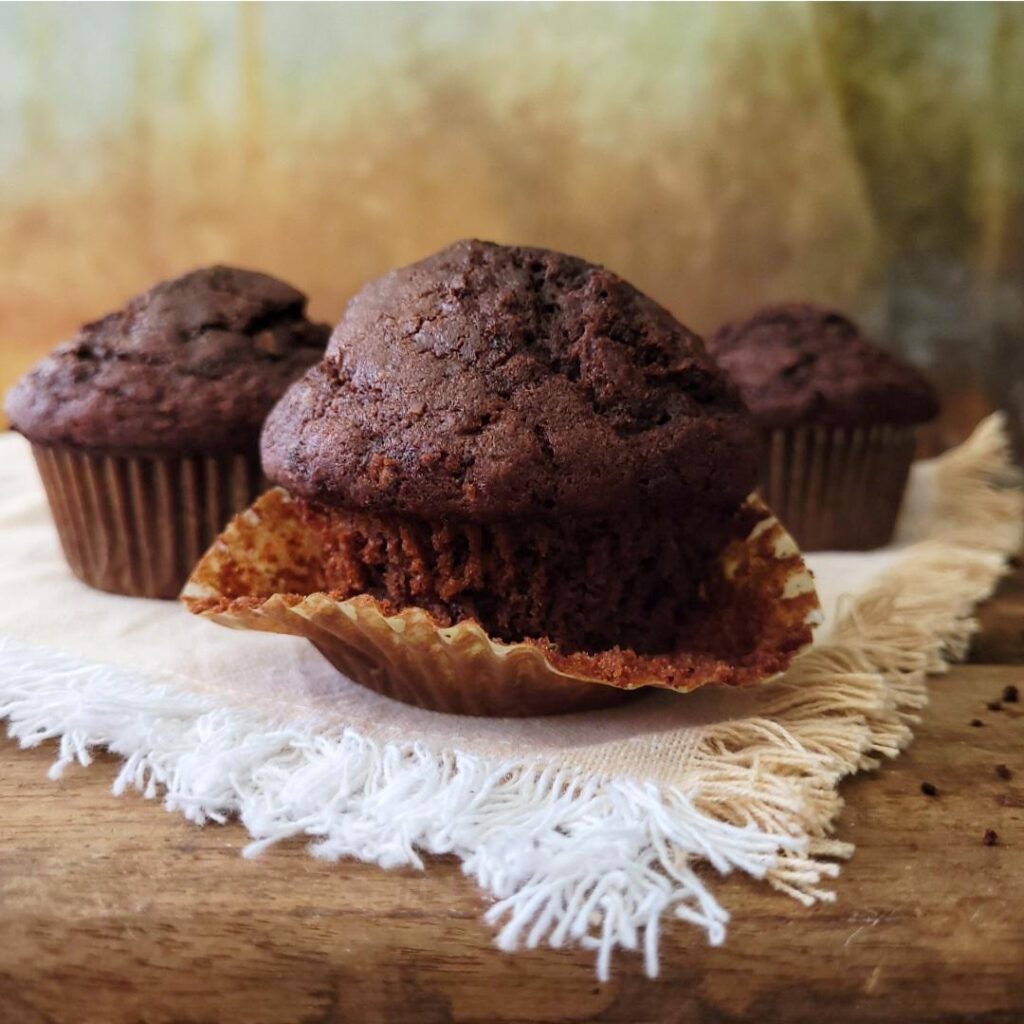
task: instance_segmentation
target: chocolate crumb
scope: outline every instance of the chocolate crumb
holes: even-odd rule
[[[1013,685],[1007,685],[1003,691],[1002,700],[1007,703],[1019,703],[1019,690],[1017,686]]]
[[[993,846],[997,844],[998,840],[998,835],[994,829],[986,829],[982,841],[985,846]]]
[[[970,721],[970,726],[975,728],[979,727],[983,727],[984,723],[979,719],[975,718]]]
[[[836,311],[804,303],[790,302],[761,308],[745,319],[723,324],[707,341],[708,350],[735,382],[755,420],[766,429],[787,428],[819,422],[835,427],[853,428],[879,422],[906,425],[933,419],[938,409],[934,394],[918,373],[874,344],[857,325]]]
[[[997,701],[988,702],[986,706],[988,710],[992,711],[997,712],[1002,710],[1002,706],[1001,702]]]
[[[931,783],[926,781],[921,783],[920,789],[923,794],[930,797],[934,797],[938,795],[938,789]]]
[[[329,507],[472,523],[614,517],[635,507],[664,510],[670,520],[679,509],[732,507],[745,499],[758,478],[757,434],[731,385],[709,356],[701,340],[650,299],[606,269],[558,252],[466,240],[368,283],[348,305],[324,359],[276,407],[266,423],[262,456],[267,477],[293,494]],[[393,482],[380,491],[365,469],[371,437],[372,453],[395,464]],[[914,394],[901,384],[891,414],[904,423],[924,420],[905,416]],[[437,452],[439,464],[423,464],[420,455]],[[425,406],[423,417],[406,418],[418,402]],[[897,421],[872,411],[870,423]],[[598,592],[579,583],[579,596]],[[841,379],[835,386],[845,396],[850,390]]]
[[[256,451],[264,418],[292,381],[321,358],[331,332],[329,325],[310,322],[305,315],[306,297],[286,283],[258,272],[213,265],[161,282],[129,301],[124,308],[83,326],[77,335],[36,365],[9,394],[7,411],[12,424],[35,443],[69,445],[93,454],[162,456],[188,452],[203,454]]]
[[[998,777],[1005,780],[1010,780],[1013,776],[1013,772],[1004,764],[1000,764],[996,766],[995,771]]]

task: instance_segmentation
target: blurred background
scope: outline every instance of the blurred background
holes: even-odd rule
[[[83,321],[107,312],[156,280],[205,263],[224,261],[273,272],[308,292],[315,315],[333,321],[360,283],[465,235],[555,247],[605,263],[657,298],[700,333],[767,300],[801,298],[839,305],[928,371],[945,396],[945,417],[928,438],[934,448],[954,441],[991,407],[1010,407],[1020,428],[1024,406],[1024,7],[1014,4],[394,4],[80,4],[0,5],[0,390]]]

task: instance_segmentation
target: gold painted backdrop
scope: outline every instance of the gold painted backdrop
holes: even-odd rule
[[[309,292],[315,314],[333,319],[362,281],[465,235],[554,246],[608,264],[659,299],[700,332],[763,301],[797,296],[845,306],[894,346],[929,367],[947,397],[947,418],[935,441],[954,436],[993,404],[1024,408],[1024,8],[1013,4],[444,5],[272,4],[0,5],[0,389],[80,322],[106,311],[159,278],[216,260],[273,271]]]

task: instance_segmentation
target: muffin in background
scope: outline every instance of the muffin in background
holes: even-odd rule
[[[5,407],[12,426],[30,440],[66,558],[77,576],[97,589],[136,596],[175,598],[194,565],[227,520],[256,496],[262,483],[257,444],[264,417],[292,380],[321,357],[330,329],[305,318],[306,296],[285,283],[260,273],[215,265],[158,284],[116,312],[83,326],[74,338],[37,364],[11,390]]]
[[[917,370],[871,341],[844,314],[804,303],[791,303],[762,308],[746,319],[721,326],[708,340],[708,351],[734,382],[766,438],[761,478],[766,501],[804,550],[867,550],[885,545],[891,539],[915,449],[915,427],[936,417],[939,408],[933,389]]]

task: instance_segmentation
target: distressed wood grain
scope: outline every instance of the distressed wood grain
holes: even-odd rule
[[[249,862],[238,856],[246,838],[240,826],[197,828],[137,797],[114,800],[108,790],[116,767],[110,758],[52,785],[44,775],[54,750],[20,751],[8,740],[0,748],[0,1024],[240,1021],[248,1024],[427,1021],[640,1022],[983,1022],[1007,1024],[1024,1020],[1024,704],[986,708],[1010,683],[1024,688],[1024,669],[1018,664],[973,664],[937,679],[914,745],[880,772],[848,780],[839,834],[858,846],[836,886],[837,902],[807,909],[747,878],[726,878],[717,891],[734,916],[726,946],[714,950],[686,924],[671,923],[664,932],[661,978],[646,980],[638,956],[620,955],[610,984],[597,985],[589,953],[545,949],[512,956],[499,953],[480,917],[484,901],[453,859],[434,860],[424,874],[314,861],[296,840]],[[1018,576],[982,614],[987,623],[1015,615],[1024,585]],[[994,661],[1020,658],[1019,647],[996,631],[983,633],[976,646]],[[983,845],[987,828],[999,833],[996,846]],[[937,798],[921,794],[923,780],[938,788]],[[1003,763],[1014,775],[1006,780],[995,769]]]

